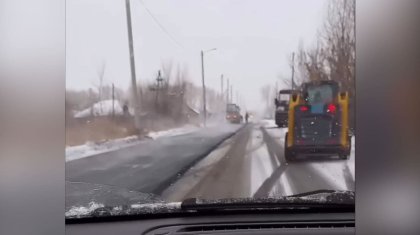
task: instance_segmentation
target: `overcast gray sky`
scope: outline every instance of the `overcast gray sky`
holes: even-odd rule
[[[191,81],[198,85],[201,81],[201,70],[200,51],[213,48],[218,49],[205,55],[206,84],[213,89],[220,90],[220,74],[230,79],[234,86],[234,93],[239,92],[248,109],[259,109],[262,105],[260,88],[267,84],[275,84],[280,76],[289,77],[291,73],[287,58],[297,48],[300,40],[307,46],[313,44],[318,30],[322,24],[326,10],[326,0],[143,0],[144,4],[168,32],[171,36],[166,34],[147,12],[139,0],[131,0],[137,79],[138,83],[154,79],[162,64],[172,62],[174,70],[177,66],[186,67]],[[83,89],[94,86],[98,79],[98,70],[102,62],[106,62],[105,84],[113,83],[117,86],[127,90],[130,83],[127,30],[124,0],[66,0],[66,60],[67,65],[66,88]]]

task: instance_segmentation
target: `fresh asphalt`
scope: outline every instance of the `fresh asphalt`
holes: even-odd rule
[[[72,161],[66,163],[66,181],[99,184],[150,194],[158,195],[167,201],[179,201],[192,197],[213,199],[222,198],[255,197],[282,196],[322,189],[347,190],[354,190],[354,172],[352,175],[350,168],[354,169],[354,149],[349,160],[339,160],[333,156],[307,157],[295,162],[287,162],[284,158],[284,135],[287,129],[268,126],[260,123],[248,124],[226,124],[202,129],[192,133],[171,137],[165,137],[155,140],[147,140],[137,145],[111,152]]]
[[[101,184],[118,187],[145,193],[159,194],[172,183],[176,181],[183,173],[200,160],[206,156],[222,142],[236,133],[243,125],[222,124],[221,126],[204,128],[192,133],[177,136],[160,138],[156,140],[146,140],[137,145],[114,151],[72,161],[66,163],[66,181],[71,182],[83,182],[97,184]]]

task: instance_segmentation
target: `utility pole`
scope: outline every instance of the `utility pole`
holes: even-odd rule
[[[135,126],[138,132],[140,131],[140,119],[139,115],[140,111],[137,88],[136,79],[135,66],[135,62],[133,44],[132,26],[131,21],[131,17],[130,0],[125,0],[126,6],[126,11],[127,23],[128,35],[129,49],[130,57],[131,79],[132,85],[131,83],[134,100],[134,116]]]
[[[156,89],[155,106],[157,114],[158,113],[160,112],[159,101],[159,91],[161,88],[161,83],[163,82],[163,78],[161,76],[161,72],[159,69],[158,73],[158,77],[156,79],[157,82]]]
[[[206,106],[206,90],[205,86],[204,69],[204,53],[207,52],[216,50],[218,48],[213,48],[205,51],[201,50],[201,55],[202,73],[202,78],[203,96],[203,114],[204,126],[206,126],[207,111]]]
[[[233,101],[233,85],[231,85],[230,88],[230,97],[232,103]]]
[[[221,76],[221,95],[220,93],[221,97],[222,102],[223,102],[224,96],[223,88],[224,84],[224,82],[223,73]]]
[[[221,86],[220,101],[220,109],[221,113],[223,111],[224,95],[224,81],[223,74],[221,74]]]
[[[206,126],[206,118],[207,114],[206,107],[206,92],[204,76],[204,53],[202,49],[201,54],[202,70],[202,81],[203,97],[203,114],[204,126]]]
[[[115,96],[114,89],[115,89],[114,87],[114,83],[112,83],[112,117],[114,120],[115,114],[115,108],[114,104],[115,100]]]
[[[292,90],[296,89],[295,88],[294,77],[294,63],[295,65],[294,61],[294,57],[295,53],[293,51],[292,56],[292,79],[291,77],[292,83]]]
[[[227,104],[230,103],[229,98],[229,78],[227,78],[227,82],[226,95],[226,102]]]

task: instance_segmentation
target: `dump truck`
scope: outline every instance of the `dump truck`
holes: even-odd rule
[[[238,105],[231,103],[226,105],[226,120],[230,122],[231,123],[241,123],[243,119],[243,118],[240,112],[240,108]]]
[[[289,104],[290,96],[292,93],[294,91],[289,89],[279,90],[278,96],[274,99],[276,109],[275,110],[275,122],[278,127],[287,127],[288,120],[288,116]]]

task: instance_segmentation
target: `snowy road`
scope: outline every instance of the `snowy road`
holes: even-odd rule
[[[166,137],[155,140],[145,141],[133,146],[72,161],[66,162],[66,180],[70,182],[83,182],[115,186],[139,192],[157,194],[166,201],[181,201],[186,198],[194,197],[203,198],[259,197],[289,195],[322,189],[347,190],[354,190],[354,143],[349,160],[340,160],[331,157],[313,158],[291,163],[286,162],[283,155],[285,128],[277,128],[269,122],[262,122],[253,124],[241,125],[222,124],[217,128],[213,127],[178,136]]]
[[[340,160],[335,157],[319,157],[291,163],[286,162],[283,155],[285,129],[263,124],[249,124],[238,132],[235,136],[227,141],[191,169],[176,183],[163,192],[163,198],[169,201],[181,201],[186,198],[196,197],[210,199],[240,197],[260,197],[289,195],[322,189],[345,190],[354,190],[354,146],[349,160]]]

